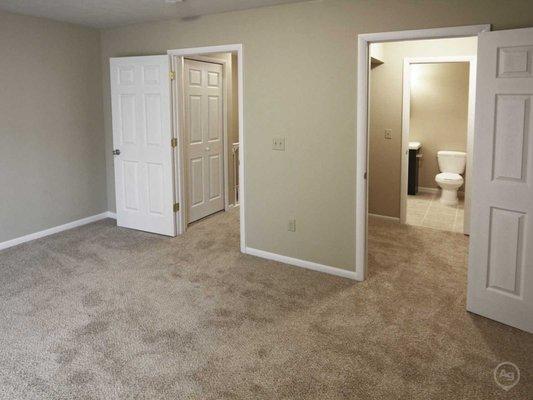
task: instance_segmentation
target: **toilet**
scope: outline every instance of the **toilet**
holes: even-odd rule
[[[464,173],[466,165],[466,153],[457,151],[438,151],[437,155],[439,168],[441,173],[437,174],[435,178],[436,183],[441,187],[442,191],[440,199],[440,203],[447,205],[456,205],[458,202],[457,190],[463,185],[464,181],[463,177],[460,175]]]

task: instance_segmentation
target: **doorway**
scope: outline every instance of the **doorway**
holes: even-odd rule
[[[372,65],[370,54],[370,45],[376,43],[453,38],[474,37],[485,31],[490,31],[490,25],[479,25],[474,26],[393,32],[358,35],[358,82],[357,97],[358,101],[357,114],[357,154],[356,169],[357,173],[356,184],[356,216],[355,233],[356,241],[355,245],[356,279],[364,280],[367,273],[367,240],[369,207],[368,207],[369,137],[369,95],[370,91],[369,72]],[[401,193],[399,182],[393,195],[399,197]],[[397,134],[396,141],[401,144],[401,137]],[[401,161],[396,169],[401,170]],[[397,205],[399,214],[400,202],[398,200]],[[400,124],[401,122],[401,109],[400,111]]]
[[[446,42],[456,51],[468,52],[473,54],[429,57],[410,57],[404,59],[403,73],[401,191],[400,204],[400,223],[429,227],[437,229],[469,234],[473,150],[475,109],[477,39],[473,38],[441,40],[440,52],[446,48]]]
[[[188,224],[215,212],[237,208],[239,213],[241,241],[241,252],[245,247],[244,216],[244,198],[243,193],[244,181],[243,102],[243,80],[242,45],[229,45],[168,51],[176,77],[172,86],[172,94],[175,104],[174,113],[175,135],[178,144],[176,154],[176,197],[182,206],[177,214],[177,225],[178,235],[186,231]]]
[[[369,191],[369,212],[372,216],[394,220],[404,224],[423,226],[443,230],[466,233],[465,226],[469,221],[470,179],[472,154],[474,111],[477,37],[435,39],[374,43],[370,45],[371,64],[369,74],[369,167],[368,171]],[[448,160],[456,161],[452,166]],[[445,184],[440,181],[446,177]]]

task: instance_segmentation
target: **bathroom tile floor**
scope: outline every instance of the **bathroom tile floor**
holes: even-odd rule
[[[463,232],[464,214],[464,199],[460,196],[458,205],[454,206],[445,205],[439,202],[440,193],[419,192],[417,195],[409,195],[407,199],[407,206],[406,223],[409,225],[416,225],[440,230],[458,232]]]

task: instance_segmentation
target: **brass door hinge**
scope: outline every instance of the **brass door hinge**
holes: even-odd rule
[[[171,141],[171,147],[175,148],[175,146],[176,148],[178,143],[177,139],[178,138],[172,138]]]
[[[173,212],[175,212],[175,213],[179,211],[179,203],[175,203],[173,206]]]
[[[169,74],[170,80],[175,80],[176,75],[175,71],[170,71]]]

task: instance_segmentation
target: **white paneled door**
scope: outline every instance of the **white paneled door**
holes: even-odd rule
[[[467,310],[533,333],[533,74],[533,28],[512,30],[482,33],[479,37],[473,176],[472,210]]]
[[[171,236],[176,236],[174,210],[173,157],[171,121],[170,71],[169,56],[154,56],[112,58],[110,62],[115,181],[117,222],[118,226],[136,229]]]
[[[223,91],[222,68],[220,64],[185,59],[184,76],[184,114],[185,170],[187,181],[188,222],[192,222],[211,214],[224,209],[224,166]]]

